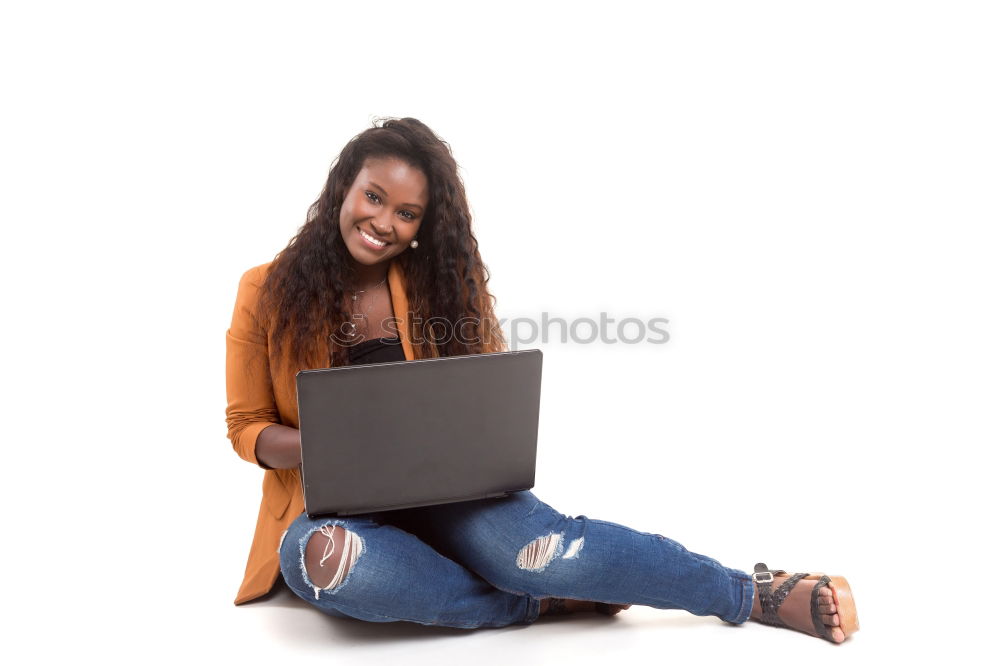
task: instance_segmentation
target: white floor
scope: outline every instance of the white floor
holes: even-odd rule
[[[532,625],[470,631],[417,625],[409,623],[377,624],[327,617],[296,597],[283,584],[270,597],[238,607],[215,604],[190,607],[188,621],[202,629],[198,650],[232,657],[238,664],[270,664],[284,660],[322,664],[354,662],[418,665],[431,664],[473,663],[479,666],[491,664],[581,663],[585,664],[634,659],[639,663],[728,663],[751,664],[799,663],[876,663],[905,654],[927,654],[912,641],[920,635],[919,627],[896,621],[897,604],[879,604],[871,594],[861,598],[863,630],[839,647],[800,633],[749,623],[737,628],[713,618],[696,617],[681,611],[665,611],[637,606],[613,618],[591,615],[544,618]],[[185,653],[193,644],[163,646],[163,651]]]
[[[963,663],[980,663],[990,647],[992,618],[983,602],[977,611],[953,597],[940,595],[955,573],[943,568],[937,585],[931,576],[907,582],[909,564],[891,572],[876,558],[877,567],[869,571],[852,570],[852,583],[858,602],[863,629],[839,647],[801,633],[750,623],[734,627],[716,619],[637,606],[612,618],[590,615],[543,618],[532,625],[478,630],[461,630],[404,623],[378,624],[332,618],[320,613],[282,586],[269,597],[237,607],[231,603],[237,580],[210,570],[182,578],[169,573],[157,581],[151,578],[139,597],[127,599],[124,585],[105,585],[103,592],[86,588],[34,586],[35,600],[46,608],[36,611],[11,599],[6,610],[16,617],[3,643],[4,663],[197,664],[230,663],[242,666],[284,664],[469,664],[476,666],[523,664],[606,664],[627,661],[638,664],[881,664],[913,659],[912,664],[938,663],[947,658]]]

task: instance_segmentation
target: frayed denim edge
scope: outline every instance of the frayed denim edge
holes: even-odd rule
[[[350,568],[344,578],[334,589],[330,590],[318,587],[311,580],[308,574],[305,563],[305,553],[306,545],[313,534],[326,526],[341,526],[346,532],[350,532],[356,536],[362,548],[355,559],[360,560],[361,556],[366,552],[366,546],[364,538],[360,535],[348,529],[345,525],[345,521],[341,520],[329,520],[329,521],[310,527],[304,535],[299,541],[299,564],[303,581],[312,587],[314,591],[316,600],[319,600],[320,591],[326,591],[334,595],[336,591],[348,582],[354,570],[354,565]]]
[[[353,566],[341,583],[333,590],[324,590],[313,584],[305,567],[305,549],[309,539],[316,532],[328,525],[339,526],[350,532],[345,525],[345,521],[335,519],[310,527],[307,531],[299,540],[299,564],[302,578],[305,583],[312,587],[318,601],[320,591],[327,591],[333,594],[348,582],[354,570]],[[495,588],[516,596],[523,596],[526,601],[526,613],[524,619],[514,623],[527,625],[536,622],[540,616],[541,600],[526,594],[510,590],[494,585]],[[377,616],[387,620],[412,622],[427,626],[434,626],[434,623],[409,618],[393,617],[377,614],[365,609],[364,614]],[[447,625],[454,628],[476,629],[485,626],[496,626],[501,627],[507,625],[490,625],[476,624],[462,625],[456,623]],[[368,550],[362,535],[355,533],[360,541],[362,548],[358,556],[358,560]],[[285,530],[278,548],[280,554],[281,545],[289,530]],[[344,608],[345,612],[354,609]],[[561,546],[558,553],[562,552]]]

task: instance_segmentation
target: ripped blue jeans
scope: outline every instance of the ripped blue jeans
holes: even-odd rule
[[[460,628],[496,627],[532,623],[538,618],[541,598],[554,597],[685,610],[699,616],[714,616],[736,625],[748,620],[754,592],[750,575],[688,550],[670,538],[579,515],[574,518],[559,513],[527,490],[498,499],[487,499],[343,517],[310,518],[303,512],[283,535],[279,548],[282,577],[295,594],[329,615],[374,622],[403,621]],[[323,566],[337,573],[325,590],[312,583],[304,561],[308,542],[316,533],[329,547]],[[343,528],[341,546],[334,550],[332,535],[336,525]]]

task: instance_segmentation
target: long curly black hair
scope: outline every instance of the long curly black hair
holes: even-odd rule
[[[348,142],[333,165],[322,193],[308,210],[306,221],[285,249],[277,254],[261,287],[257,315],[268,331],[273,357],[280,358],[285,344],[292,347],[291,361],[301,368],[325,346],[332,366],[347,364],[347,349],[330,334],[350,320],[344,288],[354,280],[354,268],[339,227],[340,207],[367,158],[396,158],[425,173],[429,189],[429,203],[417,236],[420,250],[408,249],[395,257],[403,273],[411,312],[411,338],[416,359],[506,350],[506,345],[494,312],[495,298],[486,290],[489,277],[471,227],[471,216],[463,183],[449,145],[434,134],[425,124],[413,118],[381,118]],[[422,326],[416,318],[436,321],[433,327]]]

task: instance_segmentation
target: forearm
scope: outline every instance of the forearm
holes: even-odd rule
[[[301,461],[301,452],[300,433],[298,429],[278,424],[274,424],[263,429],[258,435],[255,446],[255,452],[259,462],[273,469],[288,469],[298,467]]]

